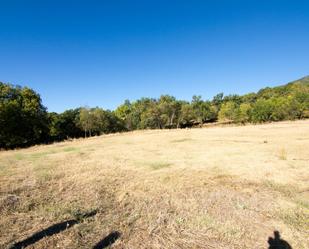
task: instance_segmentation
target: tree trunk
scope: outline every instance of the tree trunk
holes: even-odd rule
[[[174,110],[170,119],[170,127],[172,127],[174,118],[175,116],[175,112]]]

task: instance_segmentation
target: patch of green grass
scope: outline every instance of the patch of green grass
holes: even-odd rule
[[[149,165],[152,170],[157,170],[169,167],[171,166],[171,163],[163,162],[152,162],[154,163],[150,163]]]
[[[14,156],[15,159],[18,160],[23,160],[25,157],[25,155],[20,153],[16,153]]]
[[[48,155],[58,153],[54,150],[49,150],[47,151],[39,152],[31,154],[30,156],[30,160],[34,160],[39,159]]]
[[[79,151],[79,148],[73,147],[67,147],[62,150],[65,152],[70,152],[75,151]]]

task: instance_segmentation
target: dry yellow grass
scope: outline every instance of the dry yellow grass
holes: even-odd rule
[[[90,248],[114,230],[122,233],[111,248],[268,248],[267,240],[274,230],[280,231],[282,237],[289,242],[294,249],[309,249],[309,120],[302,121],[232,127],[221,127],[175,130],[151,130],[104,136],[18,150],[0,152],[0,246],[6,248],[56,223],[75,218],[88,212],[97,211],[95,216],[79,220],[77,224],[59,233],[44,238],[29,246],[29,248]]]

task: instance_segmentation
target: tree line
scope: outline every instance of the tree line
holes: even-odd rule
[[[273,121],[302,119],[309,118],[309,76],[282,86],[271,88],[267,87],[257,92],[243,95],[226,95],[219,93],[210,100],[203,100],[201,96],[193,96],[191,101],[178,100],[174,97],[169,95],[163,95],[158,98],[142,98],[132,102],[127,100],[113,111],[107,110],[97,107],[93,108],[83,107],[67,110],[62,113],[48,112],[41,100],[40,95],[30,88],[0,82],[0,148],[9,148],[24,147],[42,143],[48,143],[73,138],[85,137],[118,132],[129,131],[140,129],[165,129],[190,127],[218,121],[240,123],[259,123]]]

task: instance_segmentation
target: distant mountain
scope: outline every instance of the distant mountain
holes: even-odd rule
[[[307,76],[300,79],[287,83],[287,84],[275,87],[267,87],[262,89],[258,91],[257,96],[259,98],[281,97],[284,97],[289,96],[293,94],[300,93],[305,93],[309,94],[309,76]]]

